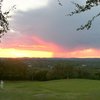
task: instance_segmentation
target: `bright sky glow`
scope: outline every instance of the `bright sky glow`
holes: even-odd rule
[[[37,57],[41,58],[46,57],[44,58],[49,58],[53,57],[53,56],[52,52],[42,51],[38,51],[26,50],[12,49],[0,49],[0,57],[9,58],[10,57],[11,58],[24,57]]]
[[[43,58],[50,58],[54,57],[63,58],[71,58],[75,57],[78,58],[76,57],[81,58],[100,58],[100,52],[99,54],[100,50],[90,49],[79,50],[73,51],[61,52],[57,52],[43,51],[27,50],[15,49],[11,48],[9,49],[0,49],[0,57],[6,58],[10,58],[8,57],[12,58],[16,58],[19,57],[17,58],[26,57],[34,57],[38,58],[36,57]]]

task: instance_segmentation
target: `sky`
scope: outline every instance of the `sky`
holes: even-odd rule
[[[88,20],[92,18],[92,16],[98,13],[98,9],[100,9],[99,7],[94,8],[90,11],[69,17],[65,15],[68,14],[75,9],[75,6],[70,2],[73,0],[61,0],[62,5],[64,6],[60,6],[57,1],[58,0],[25,0],[4,0],[2,11],[6,11],[12,7],[10,6],[16,5],[16,9],[12,11],[10,13],[12,17],[9,20],[10,26],[10,30],[1,38],[0,49],[0,57],[30,57],[51,58],[99,58],[100,56],[100,32],[99,28],[100,24],[100,18],[98,18],[94,21],[91,29],[90,30],[76,31],[76,30],[80,25],[85,24]],[[79,0],[75,0],[75,2],[77,2],[81,4],[84,4],[85,0],[81,1]]]

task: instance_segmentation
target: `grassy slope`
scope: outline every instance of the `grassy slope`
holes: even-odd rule
[[[0,89],[0,100],[90,100],[88,99],[93,100],[100,100],[100,81],[98,80],[88,80],[76,79],[72,79],[70,80],[59,80],[55,81],[39,82],[5,82],[5,86],[4,89]]]

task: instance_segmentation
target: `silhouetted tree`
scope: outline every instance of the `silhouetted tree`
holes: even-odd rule
[[[84,12],[85,12],[92,9],[94,7],[96,7],[100,5],[100,0],[86,0],[85,3],[86,4],[81,5],[75,2],[72,2],[75,6],[76,7],[74,11],[73,11],[69,14],[67,15],[69,16],[73,16],[71,15],[78,14]],[[85,25],[82,25],[78,28],[76,29],[79,30],[87,29],[87,30],[91,28],[92,24],[92,23],[96,17],[97,18],[99,15],[100,17],[100,12],[96,15],[95,15],[89,20],[88,21]],[[58,0],[60,6],[61,5],[62,6],[61,0]]]
[[[2,9],[2,4],[3,0],[0,0],[0,39],[4,34],[5,33],[9,30],[9,25],[8,18],[10,17],[9,14],[12,9],[16,7],[15,6],[11,7],[12,8],[7,11],[3,12]]]

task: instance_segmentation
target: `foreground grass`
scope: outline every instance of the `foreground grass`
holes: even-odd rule
[[[70,80],[58,80],[54,81],[40,82],[25,82],[27,81],[21,82],[5,82],[5,86],[4,89],[0,89],[0,100],[100,100],[100,81],[98,80],[88,80],[76,79],[72,79]]]

